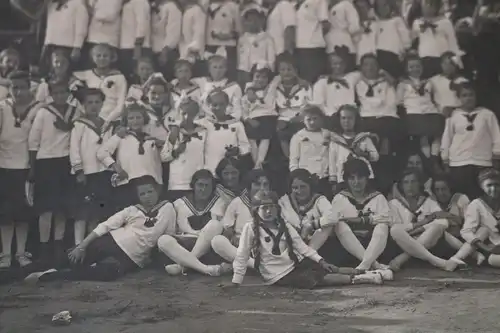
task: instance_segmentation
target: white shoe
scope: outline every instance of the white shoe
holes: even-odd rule
[[[178,264],[171,264],[166,266],[165,265],[165,270],[167,273],[168,274],[172,276],[177,276],[182,274],[184,275],[182,266]]]
[[[384,281],[392,281],[394,280],[394,276],[393,271],[388,268],[386,269],[379,269],[371,271],[368,271],[365,273],[370,274],[368,273],[375,274],[380,274],[380,275]]]
[[[24,267],[29,265],[33,262],[29,259],[31,258],[31,254],[27,252],[19,254],[16,255],[16,259],[21,267]]]
[[[354,276],[352,282],[354,284],[374,284],[379,285],[383,284],[383,279],[381,274],[379,273],[364,273],[366,274],[362,274]]]
[[[1,254],[0,257],[0,269],[6,269],[10,268],[12,260],[11,255],[12,254]]]
[[[29,275],[24,279],[25,282],[34,284],[38,282],[41,276],[46,274],[55,272],[58,270],[54,269],[49,269],[49,270],[41,272],[36,272]]]
[[[225,275],[233,272],[233,265],[229,263],[224,262],[218,266],[220,266],[220,271],[221,275]]]

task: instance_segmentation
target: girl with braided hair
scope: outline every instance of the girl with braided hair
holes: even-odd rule
[[[252,199],[252,211],[253,221],[246,224],[243,228],[236,257],[233,263],[234,274],[232,281],[234,286],[239,286],[242,282],[247,269],[247,263],[252,252],[254,259],[254,268],[260,273],[266,284],[270,285],[274,284],[293,288],[310,289],[320,285],[341,285],[365,283],[378,284],[383,283],[380,275],[371,273],[361,274],[355,269],[336,267],[328,263],[314,250],[305,244],[296,230],[281,218],[278,202],[278,198],[274,192],[260,191]]]

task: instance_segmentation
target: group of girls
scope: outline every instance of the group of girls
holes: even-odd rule
[[[145,230],[147,241],[133,239],[135,258],[113,233],[114,241],[140,268],[156,243],[167,273],[178,274],[193,269],[208,275],[219,275],[234,269],[236,283],[241,280],[247,266],[257,268],[269,283],[285,280],[292,284],[306,276],[310,287],[322,282],[341,283],[374,282],[389,278],[413,255],[445,270],[454,270],[470,256],[497,266],[498,231],[496,225],[498,175],[494,170],[500,157],[500,129],[494,113],[478,104],[474,83],[461,76],[462,58],[451,22],[440,15],[440,1],[421,1],[422,17],[413,20],[411,31],[393,3],[382,0],[349,2],[299,1],[295,7],[285,0],[272,4],[267,12],[258,4],[219,2],[200,5],[184,0],[182,13],[174,2],[133,0],[97,0],[84,9],[79,0],[55,1],[49,7],[49,15],[86,15],[89,22],[86,42],[81,19],[73,21],[70,29],[79,40],[59,36],[59,29],[49,28],[42,63],[47,75],[39,82],[19,69],[22,57],[11,48],[0,53],[1,122],[0,131],[0,173],[1,193],[0,229],[2,240],[1,268],[11,267],[14,233],[17,250],[14,257],[20,267],[30,267],[32,262],[25,246],[30,222],[38,217],[40,246],[37,252],[38,261],[61,267],[67,264],[65,239],[67,221],[74,221],[74,246],[69,261],[81,262],[88,245],[111,230],[128,227],[127,223],[156,223],[148,213],[165,200],[172,202],[176,221],[163,221],[164,229]],[[339,247],[358,261],[356,270],[338,269],[326,263]],[[136,210],[123,211],[137,203],[138,188],[145,183],[155,187],[141,192],[162,192]],[[429,251],[442,239],[458,253],[447,260]],[[175,38],[175,10],[179,12],[183,28]],[[238,34],[241,14],[245,33]],[[416,51],[408,51],[413,41],[418,40]],[[330,252],[332,238],[340,241]],[[220,264],[220,257],[235,265]],[[153,29],[147,29],[152,12]],[[132,17],[145,16],[129,25]],[[315,271],[313,279],[304,272]]]

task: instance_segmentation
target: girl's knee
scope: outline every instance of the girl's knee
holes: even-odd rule
[[[390,234],[393,239],[395,239],[399,238],[403,235],[408,234],[404,225],[395,225],[390,228]]]
[[[225,236],[221,235],[216,235],[211,241],[211,246],[213,250],[217,253],[221,252],[223,248],[225,248],[229,242],[229,241]]]
[[[158,249],[162,251],[163,252],[168,251],[166,250],[170,248],[174,245],[177,244],[177,240],[173,237],[169,235],[163,235],[158,239],[157,246],[158,244]]]
[[[385,224],[378,224],[374,227],[373,234],[380,235],[384,236],[389,234],[389,226]]]
[[[347,223],[340,221],[342,222],[338,222],[335,226],[335,228],[334,230],[337,235],[340,235],[344,233],[352,233],[352,229],[350,227]]]
[[[497,255],[493,254],[488,257],[488,264],[493,267],[500,268],[500,255]]]

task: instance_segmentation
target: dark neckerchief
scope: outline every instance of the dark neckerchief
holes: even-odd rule
[[[126,133],[128,134],[131,136],[132,136],[137,140],[139,144],[138,153],[139,155],[143,155],[145,154],[144,143],[145,143],[147,134],[143,132],[137,132],[130,130]]]
[[[367,91],[365,95],[367,97],[374,97],[374,88],[378,85],[386,81],[383,79],[378,79],[371,83],[366,80],[363,80],[367,86]]]
[[[69,132],[73,128],[73,124],[74,118],[77,113],[77,108],[75,105],[67,104],[66,105],[67,108],[65,113],[63,115],[53,104],[49,104],[45,106],[47,110],[57,118],[54,122],[54,127],[60,131]]]
[[[420,196],[417,203],[417,207],[414,209],[411,208],[407,200],[402,196],[397,197],[396,199],[409,211],[413,214],[413,217],[411,223],[414,224],[417,222],[419,217],[422,213],[421,208],[428,198],[428,195],[424,194],[424,195]]]
[[[101,124],[97,124],[94,120],[84,116],[81,117],[75,120],[75,123],[78,122],[83,124],[93,131],[99,138],[97,142],[98,144],[102,144],[103,141],[102,136],[102,129],[103,121]]]
[[[150,228],[154,226],[157,222],[157,216],[159,212],[159,210],[169,202],[165,200],[158,203],[149,210],[149,211],[144,208],[141,204],[136,205],[136,208],[140,210],[146,217],[144,224],[147,228]]]
[[[289,199],[292,207],[293,209],[301,219],[313,208],[317,201],[321,196],[320,194],[313,194],[309,201],[304,205],[299,205],[297,201],[294,197],[293,195],[289,195]]]
[[[16,103],[11,99],[7,99],[6,101],[9,106],[10,106],[14,120],[14,127],[17,128],[21,128],[21,126],[22,122],[26,119],[32,110],[36,107],[40,105],[40,103],[36,101],[32,101],[26,108],[22,114],[20,116],[16,111]]]
[[[261,225],[262,229],[266,232],[268,236],[265,237],[265,241],[268,242],[273,242],[272,247],[272,254],[275,255],[281,255],[281,252],[279,246],[282,237],[285,232],[285,227],[287,227],[283,224],[281,224],[277,234],[276,235],[268,228]]]

